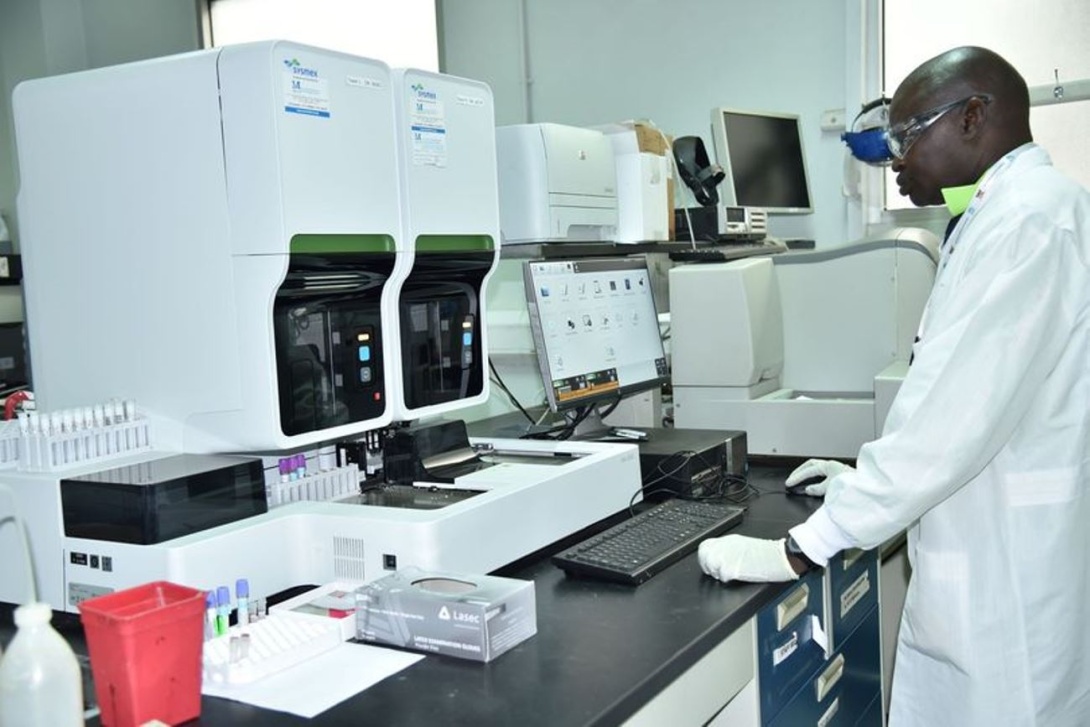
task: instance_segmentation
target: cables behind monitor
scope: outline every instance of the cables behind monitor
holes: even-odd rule
[[[562,441],[575,436],[578,427],[594,414],[601,418],[607,417],[614,411],[621,401],[621,397],[617,397],[615,400],[611,401],[605,411],[597,412],[598,404],[590,404],[582,406],[564,413],[564,423],[558,425],[545,430],[524,435],[520,438],[529,439],[546,439]]]

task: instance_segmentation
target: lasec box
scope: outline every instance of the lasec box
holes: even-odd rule
[[[536,600],[533,582],[499,577],[432,572],[410,566],[356,590],[357,639],[367,642],[402,647],[426,653],[440,654],[484,662],[488,662],[536,633]]]

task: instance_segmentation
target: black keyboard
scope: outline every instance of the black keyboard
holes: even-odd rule
[[[679,262],[725,262],[756,255],[777,253],[786,251],[787,247],[783,244],[770,239],[745,241],[734,243],[722,243],[715,247],[701,247],[670,251],[667,256],[672,260]]]
[[[696,550],[701,540],[719,535],[741,522],[745,508],[720,502],[672,499],[660,503],[554,556],[551,561],[568,573],[635,585],[646,581],[670,565]]]

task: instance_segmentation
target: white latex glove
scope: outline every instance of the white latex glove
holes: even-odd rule
[[[784,539],[770,540],[731,534],[706,540],[700,543],[698,551],[699,562],[704,573],[724,582],[735,580],[751,582],[776,582],[797,580],[798,576],[789,563],[785,550]]]
[[[803,488],[806,494],[817,497],[824,496],[827,490],[828,480],[846,471],[855,469],[839,461],[816,459],[809,459],[793,471],[785,480],[785,485],[789,488],[808,479],[818,477],[825,477],[824,481],[809,485]]]

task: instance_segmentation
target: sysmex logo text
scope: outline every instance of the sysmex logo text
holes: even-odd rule
[[[421,84],[417,83],[411,85],[411,88],[417,97],[430,100],[436,100],[437,96],[435,92],[424,89],[426,88]]]
[[[285,59],[283,61],[286,68],[291,70],[294,75],[303,76],[311,78],[317,78],[319,74],[317,70],[305,67],[295,58]]]

